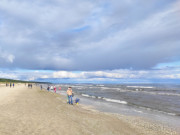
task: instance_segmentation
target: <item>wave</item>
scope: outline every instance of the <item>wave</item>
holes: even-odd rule
[[[101,87],[102,90],[111,89],[113,88],[105,87]]]
[[[97,85],[95,86],[100,86],[100,87],[105,85]]]
[[[176,93],[165,93],[153,92],[141,91],[144,93],[154,95],[159,95],[172,96],[180,96],[180,94]],[[137,92],[137,91],[136,90],[136,92]]]
[[[81,94],[82,96],[90,98],[102,99],[108,102],[118,103],[123,104],[129,104],[125,101],[124,101],[112,99],[102,97],[89,95],[87,94]]]
[[[145,91],[141,89],[137,89],[133,90],[117,90],[120,92],[128,92],[139,93],[143,93],[153,95],[159,95],[172,96],[180,96],[180,93],[174,93],[176,92],[172,93],[174,91],[166,91],[168,92],[164,91],[165,92],[161,91],[153,91],[155,90],[151,91]]]
[[[85,94],[81,94],[82,96],[87,97],[92,97],[89,95]]]
[[[180,94],[172,93],[158,93],[158,95],[162,95],[173,96],[180,96]]]
[[[128,102],[114,99],[107,98],[98,96],[94,96],[86,94],[81,94],[82,96],[90,98],[94,98],[104,100],[108,102],[122,104],[126,104],[124,105],[128,104],[141,109],[149,111],[157,112],[170,115],[173,116],[180,116],[180,114],[173,113],[169,112],[167,112],[160,110],[152,108],[141,106],[140,106],[133,104],[129,104]],[[144,111],[140,110],[133,110],[139,113],[144,113]]]
[[[82,90],[84,88],[76,88]]]
[[[126,86],[126,87],[139,88],[153,88],[155,87],[147,86]]]
[[[136,107],[141,109],[155,112],[159,112],[160,113],[169,115],[174,116],[178,116],[178,114],[167,112],[156,109],[145,107],[135,105]]]
[[[99,96],[96,98],[101,99],[104,97],[99,97]]]
[[[118,100],[106,98],[103,98],[105,101],[117,103],[123,104],[127,104],[127,102],[125,101]]]
[[[102,99],[103,97],[94,96],[86,94],[81,94],[82,96],[92,98]]]

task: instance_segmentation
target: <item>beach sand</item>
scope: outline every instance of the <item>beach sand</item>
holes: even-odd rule
[[[126,116],[115,114],[104,113],[94,110],[90,107],[79,105],[68,105],[66,102],[66,97],[55,93],[49,92],[45,90],[41,90],[37,87],[33,87],[33,89],[28,88],[23,84],[19,85],[16,85],[15,88],[8,88],[4,86],[0,86],[0,135],[174,135],[179,134],[171,129],[160,124],[154,123],[151,122],[138,117]]]

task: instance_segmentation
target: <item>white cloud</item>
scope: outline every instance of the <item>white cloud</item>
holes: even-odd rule
[[[14,79],[18,79],[18,74],[12,73],[7,73],[0,71],[0,74],[1,78]]]
[[[75,73],[66,71],[62,71],[54,72],[53,74],[53,78],[67,78],[74,79],[72,78],[79,79],[105,79],[109,80],[110,79],[159,79],[179,79],[180,77],[180,73],[179,75],[180,69],[165,69],[167,70],[161,69],[163,70],[158,69],[156,70],[118,70],[106,71],[82,72]]]
[[[14,63],[13,62],[15,58],[15,56],[13,55],[8,55],[7,58],[10,63]]]
[[[63,71],[57,71],[59,72],[54,72],[53,75],[54,78],[77,78],[81,76],[80,74],[76,74],[71,72]]]
[[[43,79],[47,78],[46,79],[50,77],[47,75],[43,75],[39,78],[45,78]]]
[[[15,58],[15,56],[11,54],[7,53],[9,52],[3,51],[0,47],[0,58],[2,58],[4,62],[5,61],[8,63],[13,63],[13,62]]]
[[[51,72],[44,71],[42,70],[38,72],[30,71],[7,71],[9,70],[1,71],[0,74],[1,78],[6,78],[24,80],[32,80],[30,81],[36,80],[34,81],[41,79],[49,81],[49,79],[53,82],[54,79],[66,79],[78,82],[85,82],[102,81],[111,82],[119,80],[129,80],[127,79],[136,80],[147,80],[160,79],[158,80],[165,79],[180,79],[180,70],[178,67],[177,69],[171,68],[164,69],[144,70],[117,70],[97,71],[84,71],[78,72],[64,71],[55,71],[57,72],[49,71]]]

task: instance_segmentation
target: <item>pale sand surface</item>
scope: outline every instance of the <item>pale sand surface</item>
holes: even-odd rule
[[[78,105],[70,105],[66,104],[66,98],[63,96],[34,87],[33,89],[29,89],[23,84],[21,85],[15,86],[15,88],[7,88],[4,86],[0,86],[0,135],[176,135],[176,133],[167,127],[153,123],[147,121],[140,118],[125,116],[114,114],[109,114],[100,112],[93,110],[89,107]]]

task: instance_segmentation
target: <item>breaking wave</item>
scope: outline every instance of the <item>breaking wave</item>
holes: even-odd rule
[[[124,101],[113,99],[106,98],[97,96],[94,96],[86,94],[81,94],[82,96],[90,98],[102,99],[108,102],[110,102],[122,104],[129,104],[125,101]]]

